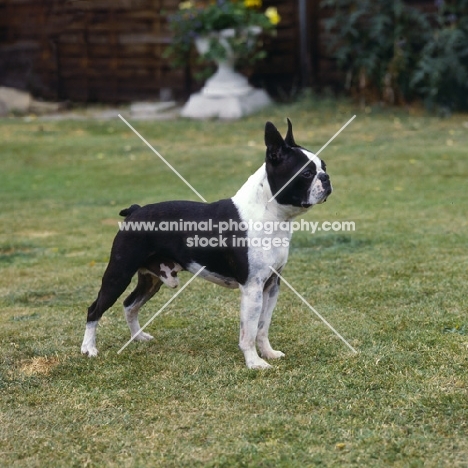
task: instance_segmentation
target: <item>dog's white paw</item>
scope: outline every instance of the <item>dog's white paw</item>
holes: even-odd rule
[[[145,332],[140,332],[139,334],[134,337],[134,341],[148,341],[153,339],[155,338],[151,335]]]
[[[285,355],[283,352],[271,349],[271,350],[263,352],[260,354],[266,359],[279,359],[286,356]]]
[[[96,347],[90,344],[83,344],[81,347],[81,353],[87,355],[89,356],[87,357],[96,357],[98,353],[98,351]]]
[[[81,353],[86,354],[90,357],[95,357],[98,353],[96,346],[96,329],[99,321],[90,321],[92,322],[87,322],[84,336],[81,347]]]
[[[272,368],[272,366],[262,359],[258,357],[258,359],[246,362],[248,368],[257,370],[266,369]]]

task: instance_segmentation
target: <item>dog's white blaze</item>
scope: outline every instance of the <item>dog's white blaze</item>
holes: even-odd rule
[[[322,162],[320,158],[314,154],[305,149],[301,148],[301,150],[309,159],[311,161],[316,165],[317,173],[317,174],[321,172],[325,172],[322,168]]]

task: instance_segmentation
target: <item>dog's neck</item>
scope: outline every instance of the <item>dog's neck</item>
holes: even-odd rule
[[[237,207],[243,219],[281,221],[288,221],[300,214],[306,211],[306,209],[289,205],[283,205],[278,203],[275,198],[269,202],[273,195],[268,180],[264,163],[243,185],[232,199],[234,203]]]

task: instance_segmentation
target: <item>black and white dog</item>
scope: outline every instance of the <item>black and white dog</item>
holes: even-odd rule
[[[103,277],[98,297],[88,310],[87,321],[81,352],[96,357],[96,328],[103,313],[113,305],[129,285],[134,275],[138,273],[137,287],[124,301],[125,316],[132,336],[137,340],[149,340],[154,338],[141,330],[138,320],[139,309],[158,291],[163,283],[171,287],[178,286],[177,271],[186,270],[195,274],[204,266],[200,276],[212,282],[230,288],[239,288],[241,293],[240,332],[239,346],[243,353],[248,368],[259,369],[272,367],[257,354],[256,344],[263,359],[283,358],[283,353],[272,348],[269,341],[268,332],[279,289],[279,278],[270,267],[280,273],[287,261],[291,231],[283,227],[294,217],[304,212],[311,206],[325,202],[333,190],[323,160],[295,143],[290,119],[285,140],[272,123],[267,121],[265,128],[266,159],[264,164],[254,173],[233,197],[208,204],[188,201],[171,201],[143,206],[133,205],[119,214],[126,216],[125,222],[136,226],[140,222],[153,222],[155,228],[150,230],[120,230],[114,240],[109,263]],[[156,228],[164,222],[180,227],[177,231]],[[302,170],[287,186],[283,188],[304,165]]]

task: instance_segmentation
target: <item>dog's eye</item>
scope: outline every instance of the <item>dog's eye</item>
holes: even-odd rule
[[[311,170],[307,169],[308,170],[305,170],[302,174],[303,177],[308,178],[312,177],[313,176],[313,172]]]

